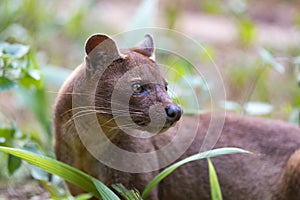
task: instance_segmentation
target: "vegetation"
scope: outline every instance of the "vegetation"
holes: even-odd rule
[[[120,199],[112,191],[100,181],[84,173],[63,163],[53,159],[22,150],[4,147],[0,147],[0,151],[1,150],[22,159],[43,169],[50,173],[58,175],[71,183],[80,187],[94,196],[104,200],[116,200]],[[131,200],[146,198],[154,186],[156,185],[164,178],[177,168],[186,163],[206,158],[214,157],[222,155],[226,155],[236,153],[250,153],[246,151],[238,148],[221,148],[193,155],[170,166],[157,175],[149,184],[145,189],[141,197],[138,192],[132,190],[128,190],[120,184],[113,185],[114,188],[122,195],[128,199]],[[215,183],[212,183],[212,194],[218,193],[217,198],[212,199],[222,199],[219,190],[219,186],[216,178],[215,171],[210,160],[209,161],[209,166],[211,175],[212,173],[211,179]],[[62,198],[63,197],[52,193],[52,197],[58,198],[58,197]],[[85,196],[88,198],[91,196]],[[80,198],[82,199],[82,195]]]
[[[30,176],[39,181],[53,199],[72,198],[65,191],[61,180],[56,176],[51,176],[47,173],[31,165],[22,164],[20,157],[29,162],[36,158],[41,161],[34,164],[51,173],[58,175],[67,180],[74,178],[74,183],[81,183],[83,179],[89,183],[83,187],[90,193],[104,199],[107,191],[108,199],[118,199],[110,190],[100,182],[77,170],[53,160],[53,137],[51,127],[51,106],[57,90],[71,70],[81,62],[84,55],[83,47],[85,39],[94,32],[103,32],[109,34],[137,28],[154,26],[158,24],[158,1],[146,0],[142,1],[131,19],[126,19],[119,25],[112,15],[109,21],[104,13],[100,16],[96,9],[100,9],[108,5],[107,1],[100,1],[91,0],[74,3],[62,3],[58,1],[34,0],[1,0],[0,6],[0,140],[1,150],[11,154],[0,153],[0,187],[6,187],[11,176],[15,182],[23,182],[27,181],[26,177]],[[187,12],[194,14],[203,14],[232,20],[237,30],[237,40],[228,47],[196,38],[205,50],[198,53],[202,63],[195,63],[205,67],[213,64],[212,60],[218,64],[225,83],[228,100],[223,102],[219,102],[221,107],[234,112],[278,118],[295,123],[299,122],[300,101],[299,88],[297,84],[300,80],[300,46],[296,44],[260,44],[258,40],[259,36],[258,29],[259,20],[255,20],[249,11],[250,3],[245,0],[241,1],[228,0],[221,4],[218,0],[205,0],[200,3],[192,2],[186,5],[179,1],[175,3],[166,0],[160,11],[164,13],[162,22],[164,26],[172,29],[179,30],[178,25]],[[164,64],[172,67],[178,74],[169,73],[168,78],[175,85],[173,91],[177,94],[176,99],[183,105],[185,110],[195,112],[193,102],[186,101],[194,95],[188,92],[180,93],[180,91],[188,91],[191,87],[196,90],[201,103],[200,107],[203,111],[208,108],[209,86],[203,83],[201,78],[194,76],[193,66],[187,60],[170,57],[164,57]],[[114,189],[130,199],[141,199],[140,192],[144,198],[154,185],[178,166],[196,159],[211,157],[217,152],[229,153],[229,149],[214,150],[208,154],[199,154],[176,163],[168,168],[154,179],[144,191],[130,191],[120,185],[113,185]],[[217,199],[221,197],[216,175],[211,161],[209,159],[210,179],[212,186],[211,196]],[[59,170],[50,171],[46,166],[55,166],[51,169],[57,169],[57,165],[66,168],[62,175]],[[295,27],[300,28],[300,18],[298,14],[293,21]],[[75,199],[88,199],[91,195],[81,195]],[[135,5],[137,1],[128,1],[130,5]],[[186,85],[183,80],[189,80],[190,85]],[[232,153],[243,151],[235,149]],[[111,5],[118,5],[113,0]],[[248,90],[241,91],[241,87]]]

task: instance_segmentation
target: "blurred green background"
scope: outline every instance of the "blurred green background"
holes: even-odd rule
[[[199,42],[205,48],[205,52],[200,51],[201,66],[213,65],[212,59],[219,68],[224,82],[227,98],[226,102],[220,102],[220,106],[234,112],[280,119],[294,123],[299,122],[300,98],[299,86],[300,76],[299,72],[300,62],[300,2],[296,0],[273,0],[257,1],[235,0],[204,0],[200,1],[168,0],[131,0],[127,1],[115,0],[111,1],[105,0],[48,1],[44,0],[0,0],[0,145],[22,148],[53,157],[53,138],[51,126],[51,116],[53,101],[61,84],[74,68],[83,61],[85,40],[93,33],[104,33],[109,35],[144,27],[160,27],[179,31]],[[52,196],[66,195],[59,179],[31,166],[21,165],[21,161],[13,157],[0,153],[0,198],[20,198],[25,195],[29,199],[35,197],[42,199]],[[194,111],[187,86],[182,83],[183,79],[189,79],[203,105],[199,105],[204,110],[209,107],[206,103],[209,89],[201,82],[201,78],[195,76],[192,67],[187,61],[169,58],[163,64],[168,65],[172,62],[172,67],[181,73],[181,77],[174,77],[171,72],[168,77],[182,92],[175,97],[183,106],[186,112]]]

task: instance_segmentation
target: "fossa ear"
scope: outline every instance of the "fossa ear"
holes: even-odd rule
[[[90,37],[86,42],[85,49],[87,55],[86,56],[86,64],[87,69],[91,71],[95,70],[100,67],[101,68],[107,67],[115,60],[126,57],[122,54],[121,54],[114,40],[108,36],[107,35],[99,34],[95,34]]]
[[[148,35],[145,35],[144,39],[134,47],[130,49],[141,54],[148,57],[154,61],[155,61],[154,43],[153,37],[150,34],[146,34]]]

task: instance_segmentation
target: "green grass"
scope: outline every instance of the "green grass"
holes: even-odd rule
[[[115,193],[100,181],[79,170],[57,160],[47,157],[40,155],[35,154],[31,152],[19,149],[12,148],[0,146],[0,150],[7,153],[22,159],[27,162],[36,166],[48,172],[59,176],[69,182],[77,186],[90,193],[96,197],[105,200],[118,200],[119,198]],[[237,148],[221,148],[193,155],[178,162],[170,166],[158,174],[146,187],[142,194],[142,198],[146,199],[149,194],[154,187],[162,180],[179,167],[187,163],[195,161],[202,159],[231,154],[238,153],[251,153],[245,150]],[[213,200],[220,200],[221,194],[219,186],[217,177],[214,169],[209,160],[209,169],[210,181],[212,188],[212,194]],[[112,186],[124,197],[129,200],[135,200],[140,199],[139,193],[132,190],[128,190],[119,184]]]

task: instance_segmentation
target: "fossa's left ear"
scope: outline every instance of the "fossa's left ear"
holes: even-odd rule
[[[95,34],[88,38],[87,42],[86,40],[85,50],[87,55],[90,56],[92,56],[89,54],[98,53],[107,54],[111,54],[116,57],[121,57],[121,54],[114,40],[108,36],[103,34]]]
[[[150,58],[151,59],[155,61],[154,43],[153,37],[150,34],[146,34],[148,35],[145,35],[144,39],[134,47],[130,49],[141,54]]]
[[[119,49],[113,39],[106,35],[100,34],[95,34],[90,37],[87,41],[85,46],[86,56],[86,66],[88,73],[92,74],[93,73],[98,69],[103,69],[109,66],[113,61],[121,58],[125,58],[125,56],[124,55],[120,53]]]

